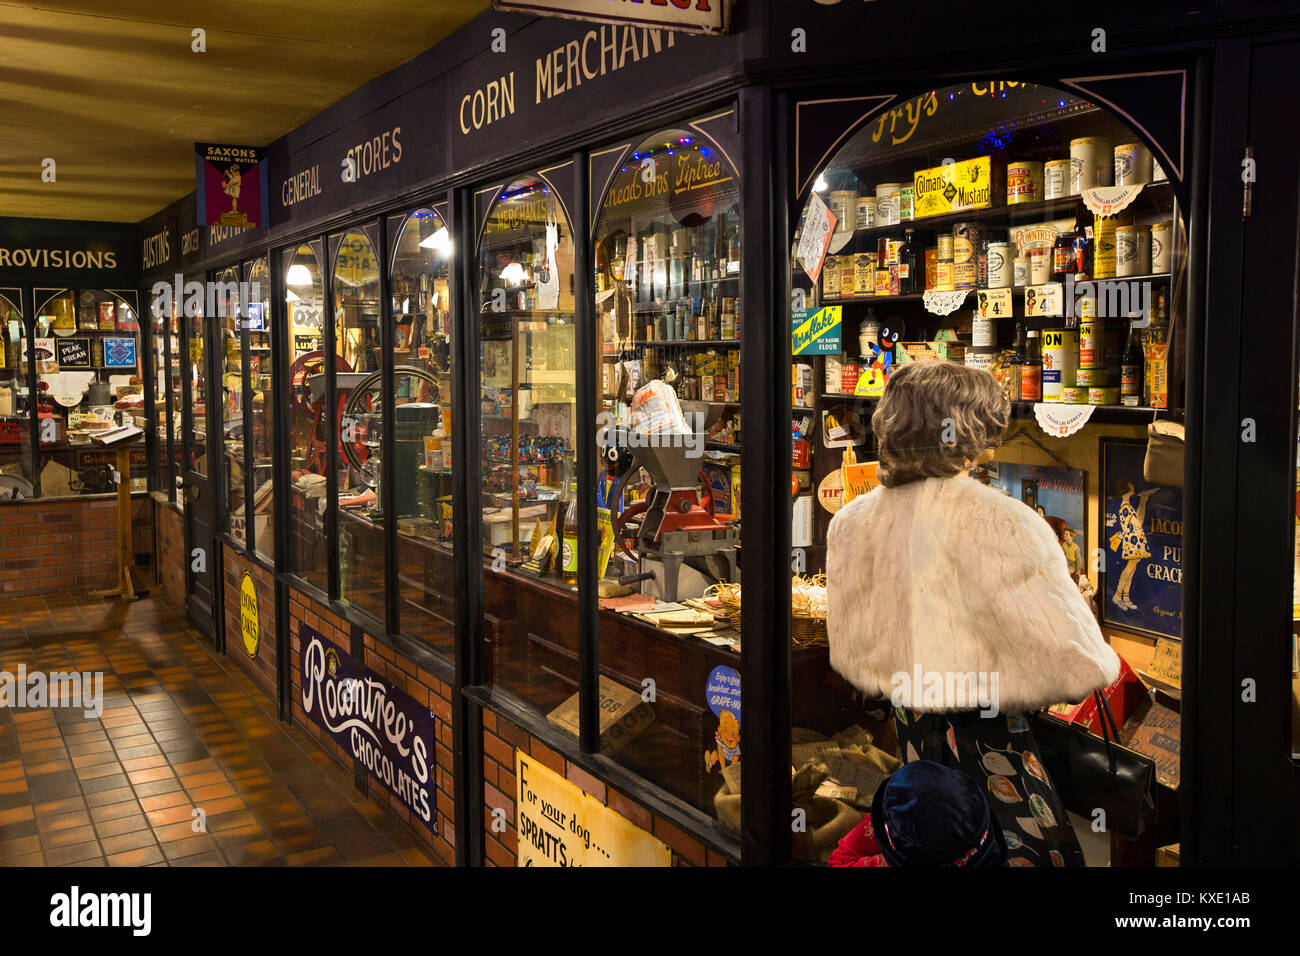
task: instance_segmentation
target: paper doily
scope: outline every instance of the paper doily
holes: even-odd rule
[[[923,294],[923,303],[926,310],[936,315],[947,316],[962,306],[965,301],[970,290],[962,290],[946,291],[926,290]]]
[[[1096,406],[1041,402],[1034,405],[1034,415],[1041,429],[1050,436],[1060,438],[1068,437],[1081,429],[1087,424]]]
[[[1110,186],[1094,187],[1082,190],[1082,198],[1087,209],[1097,215],[1110,216],[1121,212],[1137,199],[1143,189],[1143,184],[1126,186]]]

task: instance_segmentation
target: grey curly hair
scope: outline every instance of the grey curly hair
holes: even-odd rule
[[[962,471],[988,448],[1000,446],[1010,417],[1010,404],[994,377],[989,372],[946,361],[923,360],[904,365],[892,374],[872,418],[872,428],[878,443],[879,460],[878,477],[883,486],[892,487],[930,477],[951,477]]]

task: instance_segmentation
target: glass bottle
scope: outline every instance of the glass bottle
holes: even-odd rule
[[[1051,251],[1051,281],[1064,283],[1069,278],[1073,278],[1076,271],[1076,255],[1074,247],[1074,233],[1063,231],[1058,234]]]
[[[903,244],[900,248],[898,268],[899,280],[899,295],[905,295],[915,293],[918,289],[918,245],[915,240],[915,229],[907,228],[904,232]]]
[[[1007,379],[1007,395],[1010,400],[1020,400],[1021,392],[1021,374],[1026,362],[1026,340],[1024,323],[1015,323],[1015,338],[1013,354],[1008,364],[1009,372]]]
[[[578,582],[578,538],[577,515],[577,495],[576,482],[571,484],[568,505],[564,515],[561,537],[560,557],[558,575],[565,586],[576,587]]]
[[[1132,407],[1140,406],[1143,397],[1144,361],[1139,332],[1134,320],[1130,320],[1127,340],[1121,358],[1121,404]]]
[[[1042,361],[1038,330],[1030,329],[1026,332],[1025,360],[1021,367],[1020,380],[1020,400],[1034,402],[1042,401]]]

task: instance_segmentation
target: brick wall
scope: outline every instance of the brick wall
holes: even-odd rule
[[[277,697],[276,683],[275,592],[272,573],[229,545],[223,543],[223,564],[225,579],[223,601],[225,612],[226,654],[238,663],[273,701]],[[252,575],[258,603],[259,638],[255,656],[249,658],[242,635],[241,598],[242,581],[246,573]]]
[[[0,505],[0,592],[40,593],[59,590],[114,587],[118,582],[116,496],[87,496],[49,500],[35,499],[6,502]],[[138,567],[150,568],[153,560],[153,508],[147,495],[133,496],[133,549]]]
[[[157,580],[161,583],[168,602],[177,607],[183,606],[185,600],[184,523],[183,517],[179,510],[165,501],[153,497],[154,519],[156,523],[157,559]]]
[[[437,739],[431,769],[437,833],[431,835],[422,820],[415,817],[402,801],[371,777],[369,791],[373,799],[387,806],[393,815],[404,821],[444,864],[451,866],[455,864],[451,692],[449,685],[397,654],[390,646],[364,634],[365,665],[420,702],[426,704],[437,716]],[[351,647],[352,625],[306,595],[289,589],[289,614],[293,718],[295,723],[314,738],[324,750],[350,770],[353,765],[353,757],[305,714],[301,706],[301,624],[305,623],[345,650]]]
[[[651,833],[670,847],[674,866],[724,866],[728,864],[726,857],[587,771],[510,721],[485,709],[483,713],[484,731],[484,796],[485,864],[491,866],[515,866],[517,851],[515,803],[516,791],[515,754],[518,749],[561,775],[638,827]],[[502,833],[493,829],[493,812],[496,808],[504,811],[506,826]]]

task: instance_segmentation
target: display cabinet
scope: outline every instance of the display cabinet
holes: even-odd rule
[[[0,289],[0,342],[5,352],[0,366],[0,499],[30,498],[35,494],[34,465],[31,455],[31,413],[27,336],[21,304],[22,294],[19,289]]]

